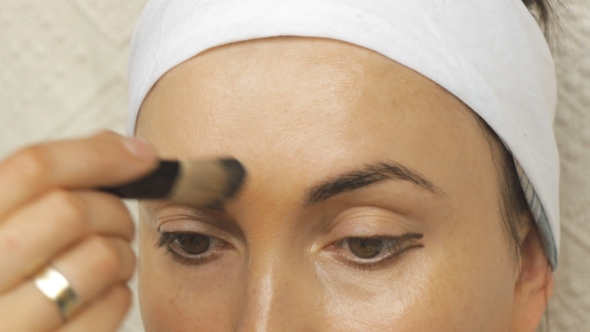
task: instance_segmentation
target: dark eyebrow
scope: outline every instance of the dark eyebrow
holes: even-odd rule
[[[396,162],[389,161],[376,164],[370,164],[359,170],[357,170],[337,176],[307,190],[303,201],[305,206],[315,204],[324,201],[333,196],[349,191],[364,187],[377,182],[393,179],[408,181],[436,194],[442,193],[442,191],[418,172],[410,168]]]

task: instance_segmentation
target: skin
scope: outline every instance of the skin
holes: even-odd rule
[[[535,331],[553,287],[553,279],[534,227],[522,228],[523,248],[516,257],[499,212],[498,174],[488,144],[470,109],[441,87],[417,73],[374,52],[342,42],[310,38],[271,38],[226,45],[207,51],[172,69],[155,85],[142,106],[136,135],[152,142],[159,155],[168,158],[192,158],[204,156],[235,156],[248,168],[248,180],[237,198],[228,204],[224,211],[192,210],[185,207],[152,202],[140,204],[139,271],[140,303],[146,331]],[[331,179],[382,162],[399,164],[418,173],[433,184],[432,191],[404,179],[389,179],[344,192],[312,204],[304,204],[310,190]],[[164,248],[156,246],[161,232],[196,232],[216,238],[208,258],[196,264],[183,264]],[[396,237],[411,232],[423,237],[402,244],[392,256],[378,264],[359,266],[363,261],[339,241],[353,237]]]

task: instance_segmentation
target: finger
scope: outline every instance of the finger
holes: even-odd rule
[[[97,192],[74,192],[59,190],[48,193],[11,216],[4,224],[0,224],[0,265],[2,269],[0,276],[0,294],[34,273],[44,266],[56,255],[83,238],[91,234],[99,234],[111,236],[118,236],[131,242],[134,232],[134,225],[131,215],[120,199],[108,194]]]
[[[63,322],[60,312],[56,303],[43,295],[35,286],[32,281],[29,281],[0,297],[0,327],[0,331],[45,331],[58,328]]]
[[[117,327],[124,318],[129,309],[131,301],[131,293],[126,284],[117,284],[94,301],[81,308],[65,323],[62,317],[57,305],[46,297],[33,300],[23,297],[37,290],[31,282],[4,297],[0,298],[0,320],[0,332],[27,331],[51,331],[62,328],[60,331],[96,331],[91,329],[101,327],[106,329],[97,331],[115,331]],[[13,308],[26,309],[14,312]]]
[[[124,138],[114,133],[105,132],[86,139],[70,140],[47,143],[43,143],[29,147],[17,152],[0,164],[0,221],[5,216],[20,206],[46,191],[54,188],[77,189],[87,189],[102,186],[114,185],[135,179],[147,173],[157,165],[154,149],[149,144],[137,139]]]
[[[77,332],[81,331],[90,332],[112,332],[116,331],[122,322],[130,308],[132,296],[129,288],[125,285],[117,285],[111,289],[108,293],[96,301],[92,303],[84,310],[77,315],[60,329],[59,332]]]
[[[92,236],[77,245],[53,261],[52,265],[68,279],[77,296],[82,303],[87,303],[91,301],[102,294],[114,284],[128,281],[132,276],[135,269],[136,260],[135,255],[129,243],[119,238],[108,238],[100,236]]]
[[[80,301],[82,312],[87,304],[95,301],[116,284],[121,284],[128,280],[132,274],[135,264],[135,257],[128,244],[124,244],[121,239],[108,239],[100,237],[95,237],[81,243],[68,252],[58,257],[53,265],[67,280]],[[34,284],[32,280],[26,280],[14,290],[0,297],[0,321],[14,331],[44,331],[58,328],[63,324],[63,319],[56,303],[45,296]]]

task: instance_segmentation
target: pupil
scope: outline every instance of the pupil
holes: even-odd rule
[[[348,240],[348,245],[351,252],[357,257],[367,259],[376,257],[382,250],[383,244],[382,240],[378,239],[362,238],[352,238]]]
[[[210,238],[207,236],[199,234],[195,234],[193,235],[185,236],[177,240],[178,244],[182,250],[184,250],[186,253],[194,255],[201,254],[208,250],[210,245]]]

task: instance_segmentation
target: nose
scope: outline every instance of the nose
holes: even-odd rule
[[[244,295],[236,331],[245,332],[296,331],[321,331],[319,318],[321,310],[321,291],[314,280],[312,269],[308,269],[297,263],[298,259],[282,259],[276,254],[251,260],[248,269],[246,284],[244,290]]]

